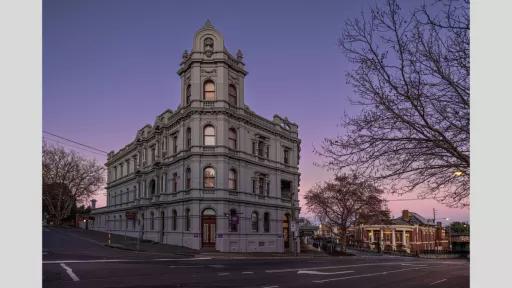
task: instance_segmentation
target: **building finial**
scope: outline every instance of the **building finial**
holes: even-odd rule
[[[203,28],[209,28],[214,29],[214,27],[209,19],[208,18],[203,26]]]
[[[239,48],[236,54],[237,59],[238,61],[242,61],[243,59],[243,54],[241,50]]]

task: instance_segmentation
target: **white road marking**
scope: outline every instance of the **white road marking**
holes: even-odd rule
[[[248,271],[246,272],[242,272],[242,274],[254,274],[254,272]]]
[[[367,274],[357,275],[344,277],[338,278],[327,279],[321,280],[316,280],[311,282],[317,283],[321,283],[325,282],[341,280],[355,278],[368,277],[380,275],[384,275],[392,273],[407,271],[421,269],[429,268],[427,267],[417,267],[415,268],[411,268],[395,270],[382,272]]]
[[[425,267],[428,265],[422,265],[408,264],[400,264],[404,266],[417,267]]]
[[[443,279],[438,281],[437,281],[430,284],[430,285],[434,285],[445,281],[448,279]]]
[[[74,282],[81,280],[73,273],[72,269],[65,265],[66,264],[60,263],[60,265],[67,273],[72,279],[74,281],[76,281]]]
[[[162,259],[107,259],[85,260],[63,260],[47,261],[43,261],[43,264],[49,264],[70,263],[94,263],[115,262],[141,262],[162,261],[187,261],[206,260],[213,259],[211,258],[205,257],[203,258],[186,258],[178,259],[174,258]]]
[[[216,268],[224,268],[225,266],[226,265],[221,265],[215,264],[217,265],[208,265],[209,267]]]
[[[267,270],[264,272],[271,273],[290,272],[304,270],[310,270],[312,269],[317,270],[330,269],[341,268],[356,267],[369,266],[388,265],[392,265],[411,264],[415,264],[419,262],[386,262],[384,263],[376,263],[356,264],[350,265],[334,266],[312,267],[293,268],[289,269]]]
[[[348,271],[330,272],[325,272],[313,271],[301,270],[296,273],[298,274],[304,274],[321,275],[327,275],[340,274],[351,273],[355,271]]]
[[[231,274],[228,272],[226,273],[218,273],[218,276],[225,276]]]

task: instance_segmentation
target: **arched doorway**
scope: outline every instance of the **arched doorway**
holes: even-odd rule
[[[285,249],[289,249],[290,244],[289,237],[289,223],[290,223],[288,214],[285,214],[285,218],[284,218],[282,227],[283,235],[284,247]]]
[[[201,217],[202,241],[202,248],[214,248],[216,239],[216,211],[210,208],[208,208],[203,210]]]

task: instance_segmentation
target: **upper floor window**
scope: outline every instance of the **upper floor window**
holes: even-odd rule
[[[166,193],[167,191],[167,175],[165,172],[162,176],[161,182],[162,181],[161,185],[162,187],[161,189],[163,193]]]
[[[267,211],[265,214],[264,212],[264,232],[269,232],[270,230],[270,215]]]
[[[258,232],[259,224],[258,213],[255,211],[253,211],[251,217],[252,231],[254,232]]]
[[[208,146],[212,146],[216,145],[215,136],[215,129],[212,125],[208,125],[206,126],[205,126],[203,131],[204,137],[204,145]]]
[[[190,189],[191,187],[191,170],[192,169],[188,168],[186,170],[186,180],[185,189]]]
[[[175,135],[173,135],[173,154],[176,154],[178,150],[178,137],[175,133]]]
[[[228,132],[228,144],[229,148],[234,149],[234,150],[237,149],[237,133],[236,129],[232,128],[230,128]]]
[[[189,126],[186,130],[186,147],[188,150],[191,146],[191,129]]]
[[[237,104],[237,91],[235,86],[231,84],[228,88],[228,100],[229,104],[236,106]]]
[[[178,178],[177,180],[178,176],[177,173],[174,173],[172,177],[172,190],[173,188],[172,192],[175,193],[177,192],[178,183],[177,185]]]
[[[151,161],[154,162],[155,162],[156,158],[156,151],[155,147],[152,147],[151,150]]]
[[[289,164],[289,158],[290,150],[288,148],[284,148],[283,153],[283,161],[285,164]]]
[[[186,105],[187,105],[191,103],[191,85],[189,84],[186,89]]]
[[[190,209],[188,207],[185,212],[185,229],[186,231],[190,231],[191,225],[190,213]]]
[[[236,170],[232,169],[230,169],[228,173],[229,189],[234,190],[238,189],[237,188],[237,174]]]
[[[213,101],[216,99],[215,88],[215,84],[213,81],[209,80],[204,83],[204,100],[209,101]]]
[[[285,180],[281,180],[281,197],[284,198],[291,198],[291,181]]]
[[[215,186],[215,170],[211,167],[207,167],[204,169],[203,176],[203,180],[204,188],[214,188]]]

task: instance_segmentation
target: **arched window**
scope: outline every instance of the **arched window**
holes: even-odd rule
[[[185,214],[185,229],[186,231],[190,231],[191,224],[190,217],[190,210],[191,209],[187,208]]]
[[[230,232],[238,232],[238,225],[239,219],[237,213],[235,209],[231,209],[230,211],[230,215],[229,222]]]
[[[238,189],[237,188],[237,173],[235,169],[230,169],[228,173],[228,185],[229,189],[234,190]]]
[[[264,212],[264,232],[270,232],[270,215],[267,211],[265,214]]]
[[[251,215],[252,231],[254,232],[258,232],[259,223],[258,214],[255,210]]]
[[[191,129],[189,126],[186,130],[186,147],[187,149],[191,148]]]
[[[215,128],[211,125],[206,125],[203,130],[203,134],[204,138],[203,141],[203,145],[208,146],[212,146],[216,145],[215,136]]]
[[[154,212],[151,212],[150,215],[150,229],[153,230],[154,230]]]
[[[186,170],[186,180],[185,189],[191,189],[191,170],[192,169],[188,168]]]
[[[235,128],[230,128],[228,132],[228,145],[230,149],[236,150],[237,148],[237,132]]]
[[[206,188],[214,188],[215,186],[215,170],[211,167],[206,167],[203,172],[203,187]]]
[[[172,230],[175,231],[177,230],[177,212],[178,211],[174,210],[172,212]]]
[[[186,89],[186,105],[187,105],[191,103],[191,85],[189,84]]]
[[[209,80],[204,83],[204,95],[203,99],[207,101],[213,101],[216,99],[215,84],[213,81]]]
[[[228,96],[229,96],[228,100],[229,104],[236,106],[237,104],[237,91],[235,86],[231,84],[228,88]]]

